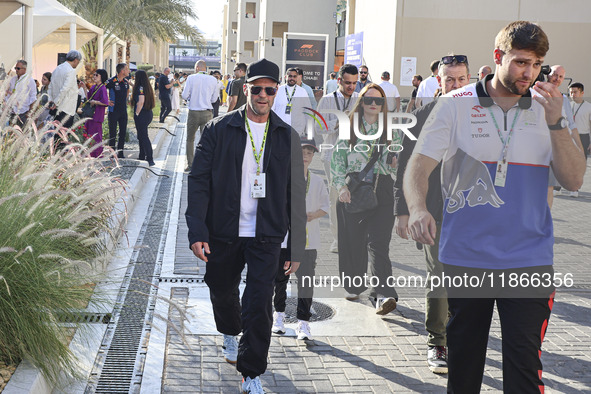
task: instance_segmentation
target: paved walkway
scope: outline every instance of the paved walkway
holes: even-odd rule
[[[316,291],[317,310],[332,310],[332,319],[311,323],[313,341],[297,341],[294,332],[295,324],[287,325],[290,329],[285,336],[273,336],[269,356],[269,368],[262,378],[266,391],[280,393],[313,392],[397,392],[445,392],[446,375],[431,374],[426,364],[426,334],[423,323],[424,315],[423,289],[415,287],[399,288],[400,301],[396,310],[382,319],[375,314],[368,300],[349,302],[342,300],[343,292]],[[233,366],[224,362],[221,353],[221,336],[215,330],[206,286],[203,282],[204,264],[196,259],[188,248],[184,215],[186,200],[186,174],[177,174],[173,186],[174,201],[169,223],[168,236],[158,294],[174,301],[160,305],[160,311],[166,314],[171,324],[160,333],[153,332],[148,345],[151,351],[147,356],[141,392],[150,393],[161,391],[166,393],[237,392],[241,377]],[[573,275],[574,286],[558,288],[556,301],[543,347],[544,378],[548,393],[591,392],[591,272],[587,265],[590,260],[589,224],[591,220],[591,171],[588,171],[579,198],[556,196],[553,210],[556,240],[555,251],[555,269],[557,273]],[[395,276],[424,275],[423,255],[413,243],[393,236],[390,252]],[[492,392],[502,391],[501,335],[496,313],[490,335],[486,367],[482,390]],[[328,219],[321,219],[322,248],[319,252],[317,275],[337,275],[337,255],[327,251],[330,244]],[[316,157],[312,169],[319,174],[324,172]],[[183,156],[179,154],[180,162],[175,166],[180,173],[184,167]]]

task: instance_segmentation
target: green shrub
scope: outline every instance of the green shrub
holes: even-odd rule
[[[39,131],[30,121],[23,129],[10,126],[0,126],[0,217],[2,221],[0,228],[0,361],[13,362],[28,359],[52,382],[56,382],[60,370],[76,376],[76,362],[66,343],[69,328],[59,322],[60,317],[71,315],[88,303],[92,290],[92,283],[103,267],[98,261],[107,261],[106,240],[110,233],[111,217],[115,203],[121,194],[123,183],[111,176],[101,163],[113,160],[112,151],[105,149],[103,159],[95,159],[89,156],[88,143],[78,142],[71,131],[63,129],[58,132],[65,144],[57,151],[47,136],[47,126]],[[8,116],[6,106],[0,117],[0,125],[6,125]]]

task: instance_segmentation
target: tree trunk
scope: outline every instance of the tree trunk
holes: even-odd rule
[[[98,67],[97,61],[98,53],[98,42],[96,37],[90,41],[83,47],[84,59],[85,74],[86,74],[85,80],[87,84],[92,83],[92,78]]]
[[[129,66],[130,63],[131,49],[131,42],[132,41],[128,40],[126,42],[126,62]]]

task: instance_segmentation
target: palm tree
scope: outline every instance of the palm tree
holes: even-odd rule
[[[91,23],[105,30],[104,43],[105,48],[114,42],[116,36],[127,42],[125,60],[128,64],[130,60],[130,49],[132,41],[141,43],[146,39],[156,43],[160,41],[175,42],[178,36],[184,36],[194,42],[200,42],[202,37],[198,30],[187,22],[187,17],[197,19],[190,0],[58,0],[63,4]],[[97,67],[97,55],[98,47],[96,37],[83,47],[86,65],[87,79],[93,74]]]

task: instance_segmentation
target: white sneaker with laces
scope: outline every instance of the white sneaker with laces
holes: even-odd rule
[[[395,298],[391,297],[385,297],[383,298],[377,298],[376,301],[376,314],[381,315],[385,315],[397,308],[396,307],[396,302]]]
[[[286,330],[285,329],[284,318],[285,320],[285,313],[283,312],[274,312],[273,317],[273,321],[272,332],[274,333],[281,334],[285,334]]]
[[[300,320],[298,322],[297,330],[296,328],[297,339],[302,340],[310,340],[311,338],[311,332],[310,328],[309,323],[308,321]]]
[[[222,351],[225,361],[231,364],[236,364],[237,362],[238,346],[238,342],[235,336],[228,335],[224,334],[223,339]]]
[[[571,191],[570,193],[570,197],[572,197],[577,198],[579,195],[578,191]]]
[[[253,379],[249,377],[243,378],[241,385],[241,392],[244,394],[264,394],[264,391],[259,377],[258,376]]]

